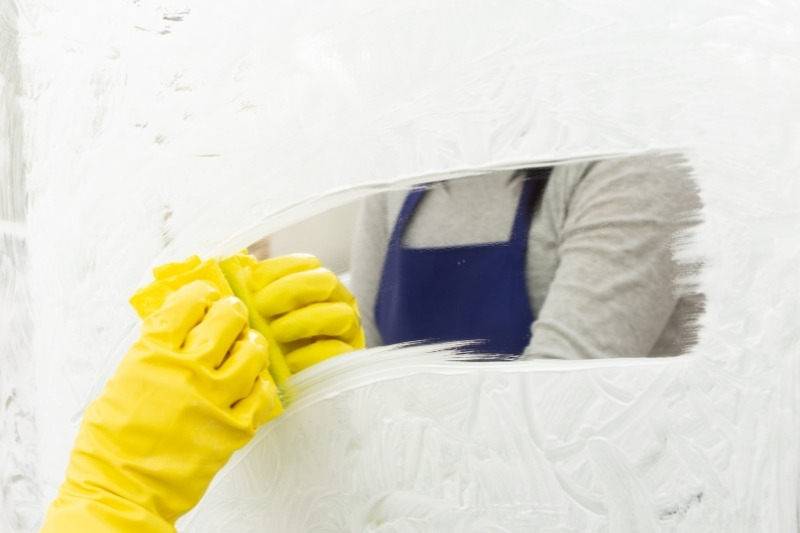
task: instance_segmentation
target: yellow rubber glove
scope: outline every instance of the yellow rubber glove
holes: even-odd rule
[[[294,254],[269,259],[256,263],[250,270],[249,286],[253,295],[252,302],[259,314],[267,320],[272,335],[281,346],[290,372],[295,373],[327,358],[365,347],[365,341],[359,313],[355,299],[333,272],[324,268],[316,257],[300,254]]]
[[[259,425],[282,412],[277,391],[267,372],[266,341],[247,327],[247,308],[234,297],[221,298],[217,289],[205,281],[193,281],[170,294],[159,309],[145,318],[140,339],[129,351],[99,397],[87,407],[70,459],[66,478],[48,511],[42,533],[75,532],[85,533],[126,532],[174,533],[174,522],[198,503],[214,476],[234,452],[250,440]]]

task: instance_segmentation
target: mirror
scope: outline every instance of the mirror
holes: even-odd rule
[[[701,188],[703,218],[685,251],[678,240],[679,290],[705,260],[698,281],[707,299],[699,340],[686,357],[433,364],[425,346],[403,351],[379,348],[354,352],[297,375],[302,389],[291,411],[262,430],[219,476],[181,532],[471,530],[554,531],[795,531],[798,523],[797,346],[797,139],[796,9],[789,3],[663,1],[447,2],[195,2],[187,6],[150,0],[85,2],[3,2],[2,109],[11,119],[0,140],[13,193],[1,205],[5,240],[3,306],[6,318],[0,373],[0,509],[14,533],[32,532],[62,480],[80,416],[135,339],[139,325],[126,300],[155,266],[196,254],[207,258],[231,253],[286,225],[281,214],[314,215],[333,194],[365,193],[471,173],[619,156],[653,150],[686,152]]]
[[[681,155],[662,153],[648,153],[621,158],[571,162],[546,167],[501,170],[378,193],[325,212],[265,237],[248,248],[260,259],[291,253],[312,253],[349,285],[359,304],[368,348],[414,341],[469,341],[468,351],[522,359],[588,359],[673,356],[687,352],[696,341],[696,324],[703,307],[703,296],[693,289],[688,273],[696,275],[700,266],[681,264],[674,254],[699,221],[701,203],[691,169]]]

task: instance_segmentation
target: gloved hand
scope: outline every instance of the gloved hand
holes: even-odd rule
[[[122,532],[174,533],[174,522],[198,503],[217,471],[254,435],[258,426],[281,412],[281,404],[267,370],[268,362],[265,339],[247,327],[247,308],[234,297],[220,298],[218,290],[205,281],[193,281],[172,293],[158,310],[145,318],[140,339],[131,348],[99,397],[87,407],[70,459],[66,480],[48,511],[42,533],[75,531],[85,533]]]
[[[359,313],[355,299],[333,272],[324,268],[316,257],[302,254],[294,254],[268,259],[257,263],[250,268],[249,287],[256,310],[267,320],[273,337],[280,344],[290,371],[295,373],[329,357],[364,348],[365,341]]]

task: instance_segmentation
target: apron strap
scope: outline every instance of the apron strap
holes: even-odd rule
[[[552,167],[541,167],[527,170],[525,177],[525,184],[522,191],[517,209],[514,225],[512,231],[511,241],[522,239],[527,239],[534,214],[540,205],[543,193],[547,185],[550,175],[552,171]]]
[[[389,249],[399,249],[404,232],[408,222],[412,216],[422,198],[429,188],[430,184],[424,184],[413,189],[409,192],[404,201],[403,205],[395,223],[390,239],[389,244]]]

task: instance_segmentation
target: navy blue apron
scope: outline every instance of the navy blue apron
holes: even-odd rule
[[[437,342],[463,340],[481,340],[468,350],[485,353],[521,355],[530,340],[534,316],[529,299],[525,275],[528,235],[536,198],[541,192],[551,169],[536,169],[526,180],[518,204],[510,239],[505,242],[434,248],[407,248],[402,245],[403,234],[426,189],[416,189],[409,193],[400,212],[390,239],[375,308],[376,325],[385,344],[413,341]]]

